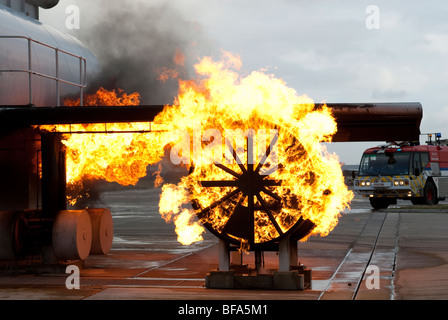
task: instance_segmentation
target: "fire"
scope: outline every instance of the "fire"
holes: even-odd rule
[[[66,149],[66,165],[68,189],[71,190],[68,200],[72,205],[76,204],[83,188],[83,181],[88,179],[97,180],[104,180],[110,182],[116,182],[124,186],[134,185],[147,174],[147,165],[159,162],[163,154],[163,148],[152,148],[151,143],[157,143],[164,135],[155,136],[140,132],[148,131],[152,124],[146,123],[116,123],[112,124],[92,124],[72,125],[40,126],[40,130],[76,133],[78,134],[65,134],[62,139]],[[86,96],[84,100],[85,106],[126,106],[139,105],[140,97],[138,93],[126,94],[123,90],[109,91],[101,87],[96,93]],[[79,106],[80,100],[65,99],[64,103],[68,106]],[[105,133],[108,132],[123,132],[123,130],[130,133]]]
[[[115,90],[109,91],[101,87],[95,94],[91,94],[87,96],[83,103],[84,106],[134,106],[140,104],[140,96],[138,93],[126,94],[122,89],[118,89],[118,93]],[[67,106],[80,106],[80,98],[77,99],[65,99],[63,103]]]
[[[195,67],[198,80],[179,80],[179,93],[172,106],[167,106],[154,120],[153,126],[163,128],[164,132],[121,134],[81,134],[65,136],[64,144],[67,148],[67,174],[69,183],[77,184],[87,177],[117,182],[123,185],[134,184],[145,175],[147,166],[158,162],[168,153],[173,164],[189,167],[191,171],[177,184],[163,183],[159,206],[160,215],[168,222],[175,222],[179,243],[188,244],[202,240],[204,225],[217,232],[241,241],[242,245],[251,241],[258,243],[269,242],[286,232],[302,219],[311,221],[315,226],[310,235],[326,236],[337,224],[340,213],[348,206],[354,195],[345,185],[338,157],[327,152],[322,142],[330,142],[338,127],[327,106],[316,108],[312,99],[288,87],[284,81],[264,72],[255,71],[243,77],[239,74],[242,64],[238,56],[224,52],[221,62],[205,57]],[[112,97],[109,105],[130,105],[138,102],[138,96],[101,90],[85,101],[94,105],[109,104],[102,100],[102,96]],[[249,239],[231,230],[242,221],[234,217],[243,215],[248,209],[253,210],[253,231]],[[149,124],[124,124],[135,129]],[[93,128],[88,125],[77,129],[89,131]],[[175,59],[183,64],[183,57],[179,55]],[[63,131],[60,125],[50,130]],[[164,70],[171,78],[175,72]]]
[[[178,185],[164,184],[159,206],[161,214],[166,220],[181,224],[177,218],[182,216],[182,224],[191,225],[195,232],[203,232],[203,228],[197,228],[196,214],[199,213],[201,222],[210,226],[220,233],[227,231],[232,217],[237,211],[246,210],[249,201],[254,201],[254,243],[261,243],[269,241],[288,231],[300,218],[311,221],[316,225],[311,234],[326,236],[336,225],[341,211],[348,207],[353,195],[345,185],[339,161],[336,155],[328,154],[321,142],[329,142],[338,128],[327,106],[316,109],[313,101],[305,95],[300,96],[283,81],[271,75],[255,71],[243,78],[237,73],[241,66],[240,59],[226,52],[222,61],[216,62],[206,57],[194,67],[201,78],[197,81],[180,81],[179,94],[172,108],[167,108],[156,118],[156,122],[169,123],[172,129],[178,129],[178,135],[184,138],[174,146],[171,154],[195,168]],[[274,138],[278,131],[278,141],[275,145],[277,150],[269,154],[262,167],[273,183],[257,195],[250,195],[241,187],[240,193],[232,194],[238,184],[235,178],[244,174],[246,164],[257,166]],[[245,143],[252,132],[253,161],[247,158],[251,150]],[[281,203],[281,208],[263,210],[259,208],[275,207],[274,197]],[[189,234],[193,239],[201,238],[192,230]],[[195,240],[187,238],[181,242],[188,243]],[[234,134],[229,139],[224,133]],[[234,233],[230,237],[238,238]],[[236,135],[234,130],[241,130]],[[190,218],[185,218],[187,211]]]
[[[169,80],[170,79],[177,79],[181,76],[180,75],[178,70],[166,67],[163,67],[158,69],[155,71],[159,74],[158,75],[157,79],[160,81],[165,82]],[[185,64],[185,57],[184,53],[180,50],[178,49],[173,59],[173,61],[174,65],[179,66],[184,66]]]

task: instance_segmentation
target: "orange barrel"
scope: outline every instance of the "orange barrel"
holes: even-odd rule
[[[99,208],[97,209],[86,209],[90,216],[92,227],[92,244],[90,254],[95,255],[105,255],[109,253],[112,246],[113,236],[113,222],[111,213],[109,209],[105,208]]]
[[[86,210],[63,210],[58,212],[53,226],[52,239],[55,256],[59,260],[85,260],[89,255],[92,243],[92,226],[89,214]]]

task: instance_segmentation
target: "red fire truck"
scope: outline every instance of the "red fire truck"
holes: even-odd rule
[[[396,204],[398,199],[404,199],[411,200],[414,205],[419,204],[434,205],[448,197],[448,146],[441,144],[440,134],[436,134],[436,142],[431,141],[432,135],[428,135],[429,140],[427,145],[418,145],[407,143],[392,143],[368,149],[364,152],[360,163],[358,175],[354,182],[354,190],[365,197],[369,197],[373,209],[385,209],[391,204]]]

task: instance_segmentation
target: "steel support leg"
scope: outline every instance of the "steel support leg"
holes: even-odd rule
[[[66,174],[65,153],[63,150],[60,135],[52,134],[42,134],[41,138],[42,144],[42,204],[43,214],[45,218],[54,218],[58,211],[66,209]]]
[[[292,266],[297,266],[298,257],[297,250],[297,241],[290,239],[290,237],[285,237],[280,241],[279,246],[279,271],[290,271]]]
[[[255,267],[257,274],[258,272],[259,274],[263,267],[262,255],[262,251],[256,250],[255,253]]]
[[[222,271],[229,271],[230,269],[230,258],[229,243],[221,239],[219,239],[218,249],[219,253],[219,270]]]

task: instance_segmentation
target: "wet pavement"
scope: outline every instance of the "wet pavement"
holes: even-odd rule
[[[398,205],[382,211],[372,211],[367,199],[356,197],[352,203],[352,208],[341,215],[338,225],[328,237],[313,237],[298,246],[300,263],[312,269],[312,288],[301,291],[275,290],[251,290],[205,289],[205,275],[218,267],[218,240],[212,234],[205,234],[204,241],[186,247],[177,242],[174,226],[166,223],[158,214],[158,189],[152,189],[104,191],[96,205],[110,208],[114,221],[114,243],[108,256],[89,256],[80,272],[80,289],[69,290],[66,285],[69,275],[64,273],[64,269],[49,273],[24,273],[11,267],[5,267],[0,278],[0,299],[51,300],[184,300],[354,300],[448,299],[448,210],[438,205],[429,210],[425,208],[400,209],[409,206],[409,202],[399,201]],[[278,256],[273,252],[265,252],[264,257],[265,268],[277,268]],[[253,252],[243,256],[243,263],[254,264]]]

